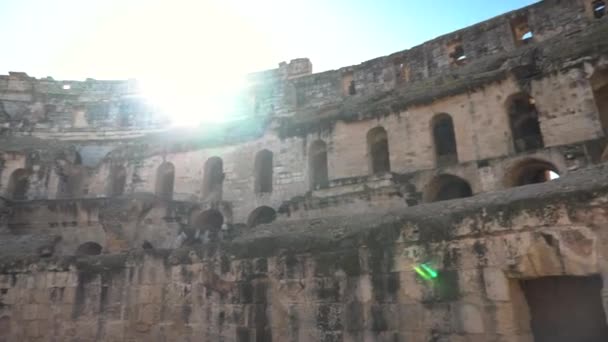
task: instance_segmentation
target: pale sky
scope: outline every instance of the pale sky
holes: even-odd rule
[[[136,78],[148,83],[158,94],[167,90],[197,96],[221,92],[239,83],[245,73],[278,67],[279,62],[302,57],[311,58],[314,73],[343,67],[406,49],[438,36],[535,2],[531,0],[462,0],[440,1],[396,0],[304,0],[300,1],[280,0],[0,0],[0,75],[12,71],[22,71],[36,77],[52,76],[56,79],[83,80],[87,78],[104,79],[121,79]]]

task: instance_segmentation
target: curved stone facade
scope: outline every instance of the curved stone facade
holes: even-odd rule
[[[555,280],[561,290],[592,288],[606,272],[604,261],[604,166],[608,115],[608,27],[601,1],[567,1],[545,0],[402,51],[357,65],[314,74],[309,59],[296,59],[275,69],[248,75],[249,86],[234,97],[239,119],[189,130],[170,127],[168,114],[145,100],[136,81],[60,81],[32,78],[21,72],[0,77],[0,242],[0,255],[8,260],[0,265],[0,340],[45,339],[40,332],[54,315],[72,322],[51,335],[56,339],[149,340],[201,338],[211,341],[396,341],[527,341],[549,337],[540,314],[550,306],[535,304],[546,277],[587,277]],[[411,265],[432,265],[452,290],[420,280]],[[55,311],[42,308],[57,299],[62,304]],[[599,323],[587,330],[605,336]],[[573,328],[555,338],[581,333]],[[400,315],[421,323],[400,322]]]

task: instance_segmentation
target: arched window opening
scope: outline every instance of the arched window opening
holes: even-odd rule
[[[175,172],[175,168],[173,164],[169,162],[164,162],[158,167],[156,175],[156,183],[155,192],[157,196],[163,199],[171,200],[173,198],[174,186]]]
[[[608,135],[608,70],[604,70],[595,72],[591,79],[591,84],[593,91],[595,101],[598,111],[600,122],[605,135]]]
[[[254,227],[261,224],[267,224],[272,222],[276,219],[277,215],[276,211],[272,208],[267,206],[262,206],[254,210],[249,216],[247,223],[249,227]]]
[[[606,11],[606,5],[605,1],[601,0],[596,0],[592,2],[592,7],[593,13],[595,18],[599,19],[603,17],[605,15]]]
[[[514,187],[547,182],[553,180],[558,179],[560,175],[556,167],[552,163],[537,159],[530,159],[523,161],[511,168],[506,177],[505,182],[507,187]]]
[[[110,170],[110,176],[109,183],[108,196],[112,197],[116,196],[120,196],[124,194],[126,182],[126,170],[124,166],[120,165],[111,165]]]
[[[100,255],[102,251],[102,246],[97,243],[93,242],[87,242],[82,244],[81,244],[77,249],[75,253],[76,256],[87,256]]]
[[[221,158],[217,157],[210,157],[206,162],[204,167],[203,188],[203,193],[206,199],[215,200],[220,200],[222,196],[222,190],[224,178],[223,166],[223,162]]]
[[[217,209],[209,209],[193,215],[191,222],[191,226],[193,230],[193,236],[190,237],[196,241],[201,241],[206,242],[212,240],[216,240],[224,222],[224,217]]]
[[[27,192],[29,188],[29,172],[25,169],[17,169],[11,174],[8,185],[7,192],[8,197],[14,200],[25,200],[27,196]]]
[[[262,150],[257,153],[255,159],[254,167],[255,177],[255,182],[254,187],[255,193],[271,193],[273,188],[273,153],[267,150]]]
[[[427,187],[425,191],[425,202],[434,202],[469,197],[473,195],[471,187],[467,181],[459,177],[452,175],[440,175],[433,180]]]
[[[542,148],[544,144],[537,111],[535,105],[534,99],[525,93],[521,93],[513,96],[507,101],[507,105],[514,144],[516,152],[523,152]]]
[[[326,143],[320,140],[318,140],[311,144],[309,152],[309,161],[310,179],[311,189],[314,190],[318,189],[327,188],[329,184],[328,177],[328,167],[327,150]]]
[[[367,140],[369,160],[369,167],[372,174],[390,172],[390,161],[388,139],[386,130],[381,127],[376,127],[368,132],[367,136]]]
[[[453,121],[450,115],[444,113],[435,116],[432,122],[432,127],[435,147],[436,159],[438,166],[453,164],[458,162],[457,148]]]
[[[80,159],[76,159],[72,163],[62,160],[57,161],[56,168],[57,175],[59,180],[57,188],[57,198],[76,198],[85,194],[85,181],[87,174],[87,170],[81,165],[77,163]]]

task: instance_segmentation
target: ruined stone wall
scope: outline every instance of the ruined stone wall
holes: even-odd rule
[[[0,193],[20,206],[20,201],[39,200],[72,200],[80,206],[95,198],[117,198],[155,192],[158,199],[189,202],[197,211],[214,210],[222,214],[222,225],[246,225],[259,208],[271,208],[281,221],[401,208],[435,200],[443,176],[462,180],[470,190],[461,197],[523,185],[521,169],[531,168],[528,173],[538,172],[540,166],[562,175],[598,163],[605,144],[606,122],[598,86],[606,82],[608,45],[604,38],[608,28],[604,18],[596,19],[585,1],[558,2],[544,1],[436,39],[406,51],[336,71],[312,74],[311,62],[304,58],[281,64],[279,68],[251,75],[251,102],[244,120],[203,127],[192,131],[161,128],[161,132],[149,132],[159,121],[148,121],[147,108],[132,97],[138,90],[132,82],[35,80],[19,72],[0,78],[0,101],[9,118],[0,139]],[[37,229],[63,222],[75,227],[58,232],[70,252],[78,241],[100,242],[105,251],[119,251],[96,224],[96,233],[82,231],[88,224],[84,221],[40,215]],[[533,107],[542,144],[521,150],[513,125],[511,103],[520,95]],[[390,169],[375,173],[367,134],[380,126],[386,132]],[[434,125],[439,116],[449,116],[454,130],[454,153],[448,163],[439,157]],[[256,191],[256,156],[263,151],[272,153],[271,191]],[[321,142],[327,146],[327,185],[313,184],[312,147]],[[222,164],[214,190],[206,189],[206,162],[219,157]],[[161,165],[173,167],[170,197],[164,198],[158,191]],[[69,126],[36,111],[47,108],[73,117]],[[80,116],[95,118],[96,105],[104,105],[103,118],[79,127]],[[467,58],[453,62],[448,61],[459,39]],[[513,30],[522,26],[533,33],[531,40],[517,41]],[[16,214],[7,218],[12,228],[20,227],[27,215]],[[193,225],[192,212],[179,216],[184,225]],[[120,116],[130,122],[127,128],[115,125]],[[141,239],[127,240],[127,246],[139,246]],[[168,246],[156,236],[154,245]],[[179,228],[168,237],[174,240]]]
[[[525,289],[531,279],[572,276],[583,277],[606,276],[607,180],[606,166],[571,174],[559,181],[444,203],[430,204],[377,215],[356,215],[269,226],[248,233],[227,244],[210,244],[194,248],[170,251],[150,249],[127,254],[73,258],[3,258],[0,268],[0,338],[7,340],[153,341],[197,339],[207,341],[477,341],[529,341],[545,332],[531,326],[530,318],[536,308]],[[421,279],[412,268],[423,262],[439,271],[435,280]],[[575,300],[588,294],[580,292],[554,298],[555,302]],[[608,302],[598,287],[590,294],[597,305]],[[592,312],[586,319],[606,322],[605,313]]]

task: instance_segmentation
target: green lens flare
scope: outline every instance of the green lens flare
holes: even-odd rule
[[[424,271],[419,267],[417,266],[415,266],[414,269],[423,279],[427,280],[431,280],[431,277]]]
[[[414,266],[413,268],[419,276],[426,280],[430,280],[434,279],[438,277],[438,272],[429,266],[425,264],[421,264],[418,266]]]
[[[428,274],[431,278],[437,278],[438,274],[435,270],[425,264],[421,264],[421,266]]]

